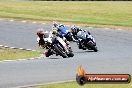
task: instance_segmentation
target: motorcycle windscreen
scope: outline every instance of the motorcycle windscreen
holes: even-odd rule
[[[67,27],[66,26],[62,26],[60,27],[61,33],[62,35],[66,35],[69,31]]]

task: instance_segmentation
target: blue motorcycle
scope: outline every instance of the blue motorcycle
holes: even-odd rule
[[[73,36],[71,32],[70,31],[67,26],[61,25],[59,28],[59,33],[63,36],[69,41],[73,41]]]

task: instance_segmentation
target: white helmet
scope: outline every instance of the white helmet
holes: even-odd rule
[[[55,21],[53,21],[53,25],[56,27],[59,26],[59,22]]]

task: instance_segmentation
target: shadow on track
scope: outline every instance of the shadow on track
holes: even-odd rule
[[[67,59],[72,57],[70,57],[64,58],[60,57],[50,57],[46,59]]]
[[[63,58],[52,57],[50,57],[48,58],[46,59],[61,59]]]
[[[84,51],[87,52],[96,52],[92,50],[87,50],[89,51]]]
[[[85,51],[78,51],[73,53],[83,53],[94,52],[93,50],[87,50]]]

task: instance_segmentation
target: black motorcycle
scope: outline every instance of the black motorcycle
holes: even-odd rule
[[[78,45],[79,49],[81,49],[86,50],[86,49],[90,50],[94,50],[96,53],[98,50],[96,45],[96,41],[95,43],[91,38],[87,38],[86,40],[79,40],[79,44]]]

